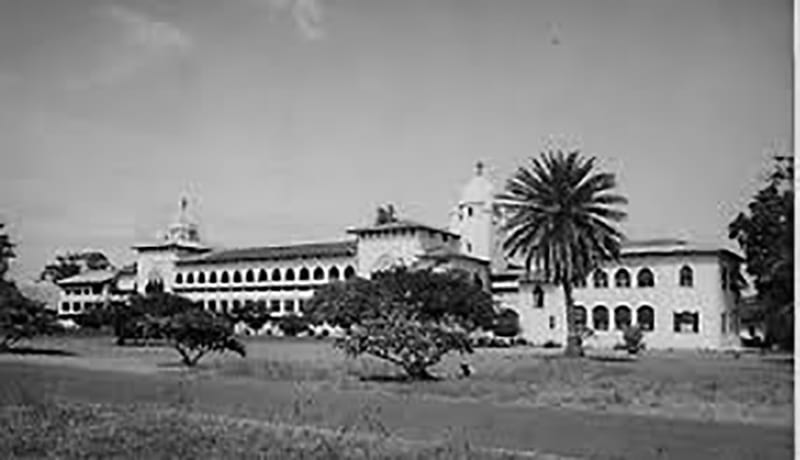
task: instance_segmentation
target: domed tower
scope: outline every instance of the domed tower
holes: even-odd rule
[[[496,220],[494,201],[494,187],[490,180],[485,176],[483,163],[479,161],[476,165],[475,174],[463,188],[459,202],[451,213],[450,231],[460,235],[461,252],[468,255],[491,261],[493,257],[496,244],[495,233]]]
[[[138,292],[143,293],[155,291],[161,291],[172,292],[172,284],[174,277],[175,265],[178,259],[201,254],[209,251],[211,249],[202,244],[196,220],[190,216],[188,207],[189,201],[185,198],[181,198],[178,213],[173,223],[169,225],[161,241],[136,244],[132,248],[137,252],[136,267],[136,278],[135,285]]]

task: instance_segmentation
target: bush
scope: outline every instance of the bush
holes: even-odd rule
[[[276,318],[277,325],[285,336],[295,337],[303,333],[311,333],[311,323],[307,318],[297,315],[288,315],[280,318]]]
[[[499,337],[516,337],[521,331],[520,322],[518,313],[512,309],[508,308],[504,308],[498,315],[494,325],[493,324],[492,332]]]
[[[623,329],[623,341],[624,339],[623,349],[627,350],[629,354],[636,354],[645,348],[644,341],[644,334],[641,328],[637,324],[632,326],[628,326]]]

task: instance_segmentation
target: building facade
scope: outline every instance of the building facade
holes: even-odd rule
[[[187,202],[182,199],[179,215],[160,241],[134,245],[136,263],[118,272],[86,273],[59,282],[62,290],[61,314],[74,314],[105,299],[120,298],[133,292],[165,291],[180,294],[216,312],[224,312],[250,301],[264,301],[274,315],[301,314],[302,306],[322,284],[366,276],[399,264],[463,270],[492,295],[498,308],[511,308],[519,315],[523,338],[535,344],[566,343],[566,312],[562,288],[547,283],[505,257],[501,249],[503,220],[494,201],[495,189],[479,162],[474,175],[464,187],[451,213],[448,230],[409,220],[403,220],[346,230],[346,238],[331,241],[233,249],[210,248],[202,243],[196,223],[188,217]],[[619,262],[602,266],[574,291],[578,322],[594,332],[587,344],[607,348],[620,342],[623,328],[638,323],[645,332],[645,342],[649,348],[721,348],[739,345],[738,285],[741,257],[729,251],[678,240],[653,240],[625,243]]]

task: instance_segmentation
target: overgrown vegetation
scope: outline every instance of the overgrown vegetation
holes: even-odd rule
[[[429,269],[412,270],[402,266],[377,274],[370,280],[358,278],[342,283],[333,283],[320,288],[307,305],[304,313],[316,324],[325,323],[343,328],[346,334],[333,343],[350,356],[371,355],[399,366],[411,379],[432,379],[429,368],[440,362],[445,355],[452,352],[472,353],[469,333],[479,328],[490,329],[494,322],[494,311],[491,296],[474,283],[466,274],[454,271],[440,273]]]

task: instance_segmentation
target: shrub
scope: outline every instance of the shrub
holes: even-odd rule
[[[282,317],[276,319],[278,327],[280,328],[284,335],[294,337],[304,333],[311,332],[311,323],[307,318],[297,315],[290,315]]]
[[[516,337],[521,331],[520,322],[518,313],[512,309],[508,308],[504,308],[498,315],[491,331],[498,337]]]
[[[644,341],[644,334],[641,328],[637,324],[632,326],[628,326],[623,329],[623,338],[624,342],[623,347],[631,354],[636,354],[645,348]]]
[[[552,340],[548,340],[543,344],[543,348],[551,349],[554,348],[561,348],[563,345],[559,343]]]

